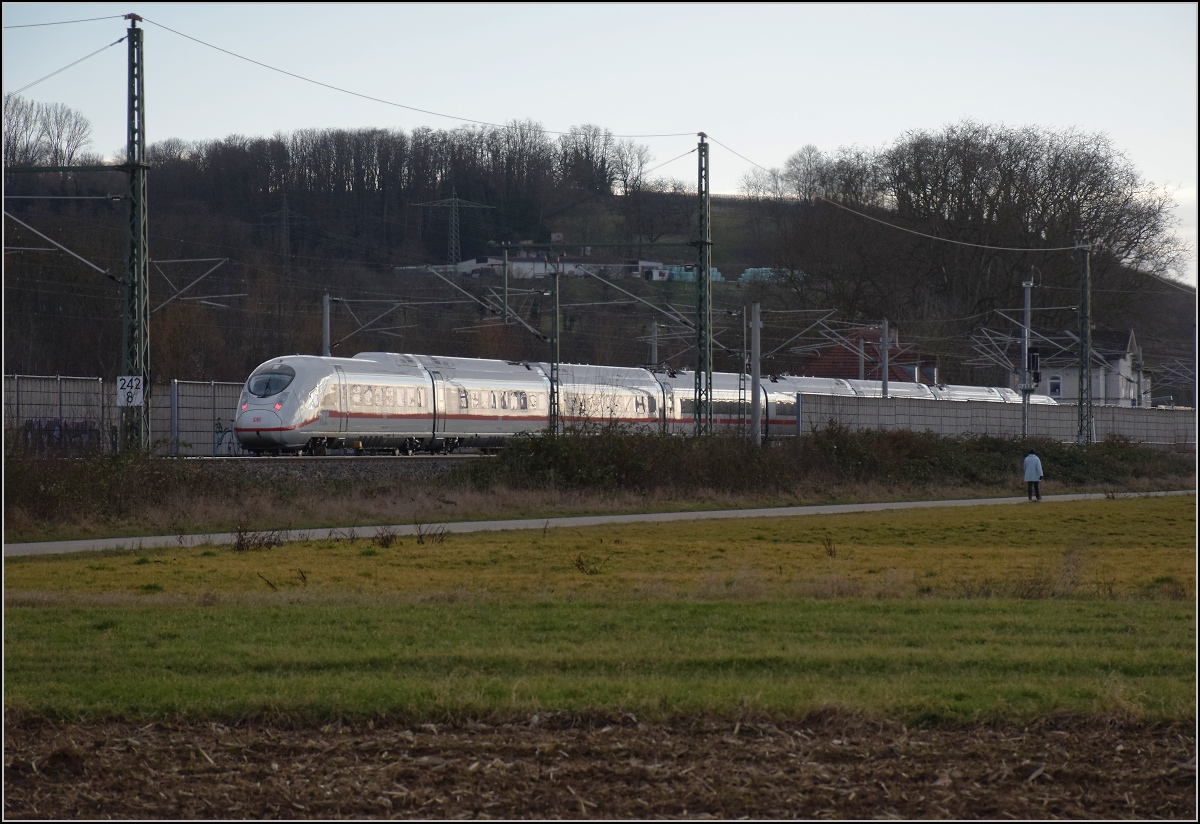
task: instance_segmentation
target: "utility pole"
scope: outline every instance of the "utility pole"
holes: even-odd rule
[[[1020,389],[1022,396],[1022,437],[1027,438],[1029,434],[1029,403],[1032,386],[1029,361],[1030,355],[1031,293],[1033,282],[1032,279],[1023,282],[1024,296],[1024,309],[1021,354],[1021,372]]]
[[[865,337],[860,333],[858,341],[858,380],[865,380]]]
[[[128,101],[126,166],[128,170],[127,215],[127,239],[125,261],[121,377],[139,380],[142,391],[141,404],[124,406],[120,448],[148,449],[150,444],[149,386],[149,274],[145,114],[144,61],[143,31],[135,25],[141,18],[134,13],[124,16],[131,22],[128,31]]]
[[[739,395],[738,400],[739,420],[738,427],[739,434],[744,434],[747,426],[747,408],[746,404],[747,384],[747,369],[748,365],[747,356],[747,308],[744,304],[741,312],[742,328],[738,391]]]
[[[322,356],[329,357],[331,352],[330,339],[330,296],[326,292],[323,297],[323,321],[322,344]]]
[[[658,355],[658,325],[657,320],[652,320],[652,330],[650,354],[650,363],[652,368],[657,367],[659,362]]]
[[[889,394],[888,374],[889,370],[889,351],[890,345],[888,325],[886,317],[882,323],[882,352],[881,379],[882,383],[881,392],[883,398],[888,398]]]
[[[694,431],[697,436],[712,434],[712,354],[711,331],[711,284],[710,279],[711,249],[709,147],[706,141],[706,134],[701,131],[699,135],[698,156],[699,233],[696,243],[698,251],[696,325],[697,368],[695,374]]]
[[[452,186],[452,196],[449,202],[450,216],[448,231],[448,263],[452,266],[457,266],[461,259],[460,236],[460,229],[458,209],[459,201],[456,194],[456,190]]]
[[[1081,230],[1078,235],[1077,248],[1081,255],[1081,286],[1078,316],[1079,340],[1079,372],[1077,445],[1093,443],[1093,404],[1091,370],[1090,274],[1090,242],[1084,240]]]
[[[552,350],[549,422],[550,433],[556,436],[559,432],[560,406],[559,383],[559,373],[561,352],[560,345],[560,272],[561,265],[555,267],[553,274],[554,294],[554,310],[552,322],[553,335]]]
[[[509,324],[509,303],[508,296],[509,274],[509,268],[508,247],[503,248],[503,324]]]
[[[760,445],[762,438],[762,420],[761,381],[760,363],[761,357],[760,332],[761,327],[760,312],[760,304],[756,301],[752,306],[752,316],[750,324],[751,346],[751,390],[753,398],[751,404],[751,419],[750,424],[752,440],[755,445]]]

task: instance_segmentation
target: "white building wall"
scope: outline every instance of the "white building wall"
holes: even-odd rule
[[[1097,367],[1091,370],[1093,403],[1126,407],[1149,406],[1151,383],[1149,374],[1142,373],[1142,403],[1137,402],[1138,388],[1137,374],[1131,354],[1104,367]],[[1061,403],[1076,403],[1078,399],[1078,365],[1045,367],[1041,371],[1043,380],[1035,386],[1035,392],[1053,397]],[[1052,395],[1050,391],[1051,379],[1054,375],[1060,377],[1062,390],[1060,395]],[[1013,379],[1013,389],[1020,378],[1017,374]]]

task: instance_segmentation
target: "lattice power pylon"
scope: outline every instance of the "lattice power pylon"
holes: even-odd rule
[[[698,193],[700,201],[698,238],[695,242],[698,252],[697,281],[696,326],[697,367],[695,374],[694,429],[696,435],[706,435],[712,433],[712,351],[711,284],[710,277],[711,255],[710,191],[709,172],[709,149],[705,133],[701,132],[698,147]]]
[[[459,208],[493,209],[493,207],[468,201],[457,197],[456,190],[452,186],[452,198],[424,203],[414,204],[421,207],[445,207],[449,209],[448,245],[447,259],[448,265],[457,266],[461,259]]]
[[[127,240],[125,262],[121,375],[141,377],[144,403],[125,407],[122,419],[122,446],[145,449],[150,445],[149,386],[149,273],[145,104],[143,31],[135,26],[140,17],[131,13],[128,34],[128,107],[126,168],[128,172],[127,211]]]

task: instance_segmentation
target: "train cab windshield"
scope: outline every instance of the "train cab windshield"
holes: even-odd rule
[[[277,364],[265,368],[255,373],[248,379],[247,386],[248,391],[255,396],[265,398],[278,394],[288,387],[295,378],[296,372],[291,366]]]

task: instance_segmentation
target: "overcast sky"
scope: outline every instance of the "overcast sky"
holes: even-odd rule
[[[9,94],[101,48],[102,52],[20,93],[30,100],[65,103],[86,115],[94,126],[94,150],[109,154],[125,146],[126,45],[104,48],[123,36],[128,24],[122,19],[22,28],[8,27],[136,13],[145,18],[147,140],[260,136],[312,127],[454,128],[465,120],[495,123],[530,118],[557,132],[585,122],[638,137],[662,163],[693,148],[700,130],[719,143],[710,154],[713,192],[734,192],[751,163],[774,168],[806,143],[831,153],[842,146],[883,147],[908,130],[934,130],[961,120],[1106,133],[1149,181],[1174,191],[1181,235],[1194,246],[1184,279],[1196,284],[1197,196],[1197,4],[1174,4],[592,5],[4,3],[3,91]],[[306,78],[399,105],[372,101],[296,79],[188,39],[182,35]],[[695,156],[689,155],[658,172],[691,181],[695,176]]]

